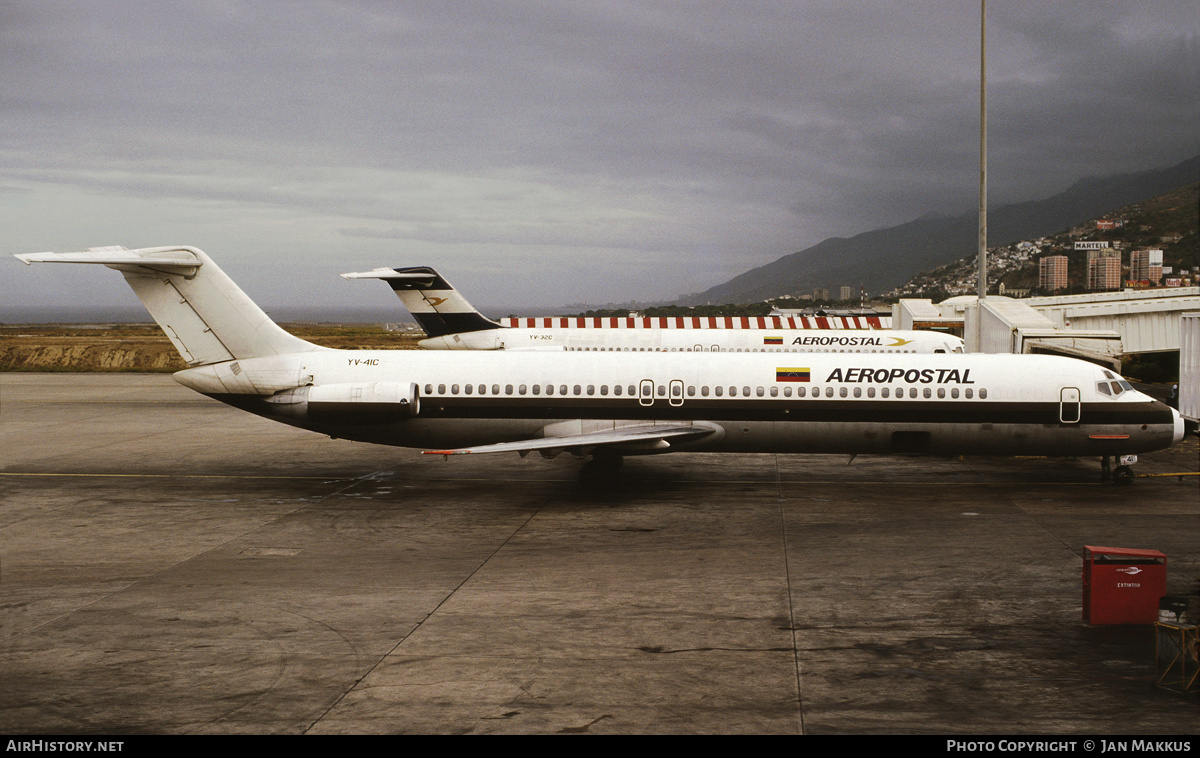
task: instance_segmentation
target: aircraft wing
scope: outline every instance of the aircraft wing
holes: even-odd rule
[[[465,448],[422,451],[426,454],[453,455],[480,453],[517,452],[524,455],[534,451],[555,455],[560,452],[571,451],[580,454],[587,454],[601,447],[622,448],[644,452],[664,452],[672,446],[668,440],[686,441],[724,432],[720,426],[705,422],[697,422],[666,426],[639,425],[579,434],[549,436],[511,442],[488,444]]]

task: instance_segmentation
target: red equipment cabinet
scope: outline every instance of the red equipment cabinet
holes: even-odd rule
[[[1167,556],[1159,551],[1084,545],[1083,563],[1083,619],[1092,624],[1153,624],[1158,620],[1159,599],[1166,594]]]

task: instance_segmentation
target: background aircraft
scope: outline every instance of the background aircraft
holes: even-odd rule
[[[482,315],[442,276],[430,267],[398,268],[385,268],[341,274],[346,279],[382,279],[388,283],[428,336],[418,344],[425,349],[559,349],[576,351],[746,352],[925,353],[963,353],[963,340],[951,334],[929,331],[911,331],[840,329],[756,329],[577,327],[507,327]]]

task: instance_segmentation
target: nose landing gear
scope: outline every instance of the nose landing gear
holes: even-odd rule
[[[1137,462],[1137,455],[1125,455],[1117,457],[1119,465],[1115,469],[1111,469],[1109,456],[1102,456],[1102,480],[1111,480],[1115,485],[1124,486],[1130,484],[1136,476],[1131,467],[1132,464]]]

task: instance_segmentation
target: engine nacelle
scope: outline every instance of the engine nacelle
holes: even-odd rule
[[[388,423],[415,417],[419,412],[418,384],[399,382],[367,382],[327,384],[299,387],[281,392],[266,398],[266,402],[276,407],[278,414],[296,419],[329,422],[350,421],[357,423]]]

